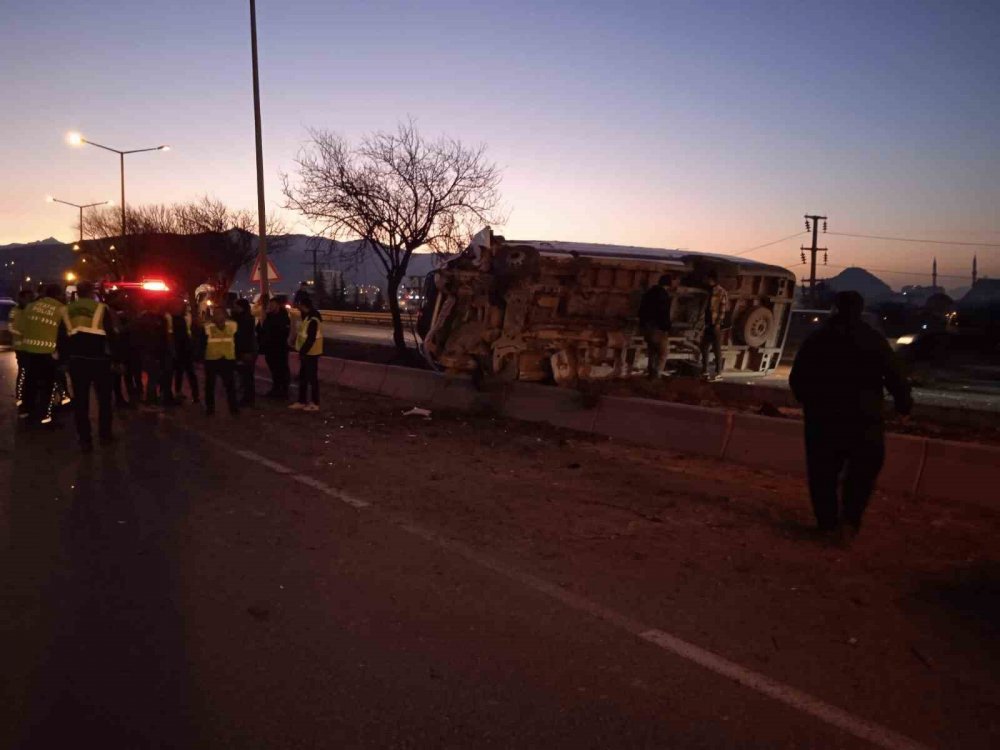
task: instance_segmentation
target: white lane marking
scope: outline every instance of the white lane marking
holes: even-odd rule
[[[199,433],[202,438],[241,457],[259,464],[280,474],[286,475],[293,480],[311,487],[350,506],[357,508],[365,508],[370,506],[369,502],[356,498],[321,481],[298,472],[294,469],[269,459],[253,451],[237,448],[222,440]]]
[[[732,680],[747,688],[886,750],[931,750],[927,746],[879,724],[857,716],[804,692],[745,667],[664,631],[650,627],[550,582],[481,554],[469,546],[387,512],[374,509],[377,513],[409,533],[560,602],[569,608],[589,614],[665,651],[721,676]],[[264,466],[358,509],[371,507],[371,504],[251,451],[238,448],[223,440],[209,436],[187,427],[182,427],[218,447]]]
[[[749,669],[658,629],[651,629],[638,634],[641,638],[681,657],[765,695],[880,747],[895,750],[928,750],[926,746],[876,723],[860,718],[797,689]]]

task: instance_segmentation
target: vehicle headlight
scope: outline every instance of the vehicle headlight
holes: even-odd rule
[[[912,344],[915,340],[915,336],[911,335],[906,335],[899,337],[896,341],[897,345],[904,346]]]

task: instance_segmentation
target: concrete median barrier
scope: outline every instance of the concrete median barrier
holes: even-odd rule
[[[705,455],[718,456],[727,430],[728,417],[726,412],[701,407],[643,399],[615,397],[602,397],[598,407],[593,429],[594,433],[662,448]]]
[[[928,440],[926,458],[918,487],[918,494],[927,497],[960,501],[995,507],[1000,504],[1000,447],[941,440]]]
[[[400,367],[388,367],[380,391],[382,395],[404,401],[425,404],[433,403],[434,396],[442,381],[442,376],[434,372]]]
[[[323,382],[337,383],[339,376],[343,369],[346,361],[342,359],[329,357],[321,357],[319,361],[319,379]]]
[[[767,417],[749,414],[734,413],[732,431],[721,457],[741,463],[797,475],[804,475],[806,470],[802,423],[796,420]]]
[[[598,409],[584,407],[579,391],[529,383],[514,383],[509,387],[503,405],[503,415],[516,419],[533,422],[544,422],[560,427],[586,432],[593,432]]]
[[[380,392],[389,369],[387,365],[351,360],[346,360],[337,378],[337,383],[341,386],[358,390],[375,393]]]
[[[481,410],[488,407],[490,403],[488,395],[480,393],[469,379],[439,376],[439,385],[435,390],[431,402],[432,408],[470,411]]]

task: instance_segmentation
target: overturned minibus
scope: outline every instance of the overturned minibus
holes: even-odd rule
[[[792,306],[795,278],[789,270],[737,257],[673,250],[565,242],[507,240],[487,227],[474,237],[467,249],[428,275],[420,326],[424,355],[436,368],[452,373],[470,373],[478,377],[547,382],[570,386],[581,380],[628,377],[646,371],[645,345],[638,328],[638,309],[643,293],[664,274],[680,282],[672,291],[670,351],[666,369],[691,370],[700,362],[700,345],[709,293],[703,281],[711,270],[729,295],[721,332],[725,373],[762,376],[778,366]]]

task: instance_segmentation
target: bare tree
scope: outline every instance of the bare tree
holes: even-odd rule
[[[127,208],[126,225],[130,235],[126,244],[120,241],[120,215],[117,208],[93,211],[84,216],[83,235],[91,241],[85,243],[79,255],[93,265],[87,270],[116,279],[137,278],[152,267],[171,274],[186,286],[209,282],[225,293],[241,269],[249,267],[257,253],[256,214],[247,210],[235,210],[206,195],[198,201],[169,205],[157,204]],[[197,243],[174,243],[171,251],[160,251],[164,244],[148,242],[148,238],[155,235],[200,235],[219,234],[218,241]],[[272,216],[268,219],[269,251],[277,254],[285,248],[283,240],[274,236],[285,233],[281,221]]]
[[[378,132],[365,137],[356,147],[330,131],[310,130],[310,139],[296,159],[297,173],[294,180],[283,174],[286,208],[295,209],[314,222],[331,238],[359,237],[358,254],[373,253],[385,271],[387,283],[386,300],[393,319],[395,346],[402,351],[406,346],[397,294],[411,257],[419,247],[441,254],[459,251],[482,225],[504,222],[499,214],[501,173],[497,166],[486,159],[484,146],[468,149],[460,141],[443,137],[431,142],[420,135],[412,120],[399,125],[395,132]]]

